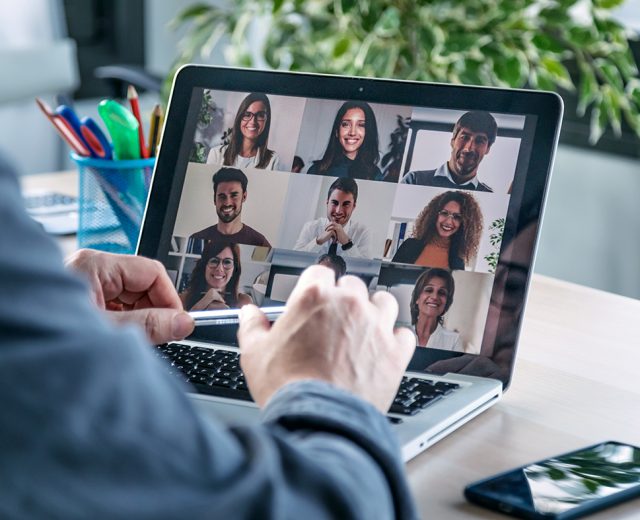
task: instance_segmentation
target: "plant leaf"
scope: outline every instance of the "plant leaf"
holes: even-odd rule
[[[607,120],[606,109],[603,105],[603,101],[601,97],[594,106],[591,113],[589,142],[593,145],[597,143],[603,134],[607,124]]]
[[[611,9],[617,7],[621,5],[626,1],[624,0],[593,0],[594,5],[597,7],[605,9]]]

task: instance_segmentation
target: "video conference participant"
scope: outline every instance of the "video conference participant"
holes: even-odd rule
[[[448,191],[434,197],[418,216],[416,220],[412,237],[405,240],[392,258],[392,262],[410,263],[418,265],[451,269],[465,269],[471,260],[476,256],[483,227],[483,217],[479,206],[473,195],[460,191]]]
[[[323,265],[331,269],[335,272],[336,281],[340,278],[345,275],[347,270],[347,266],[345,261],[342,257],[335,254],[328,254],[328,253],[320,256],[317,263],[319,265]]]
[[[491,113],[484,111],[471,111],[461,116],[454,126],[451,142],[451,153],[449,161],[434,170],[409,171],[402,179],[401,183],[439,187],[471,190],[487,192],[493,192],[493,189],[486,184],[478,180],[477,175],[479,166],[484,156],[488,154],[497,136],[497,124]]]
[[[293,249],[314,252],[336,254],[355,257],[370,257],[370,234],[367,228],[351,219],[352,214],[356,207],[358,192],[357,183],[352,178],[342,177],[335,180],[329,188],[326,202],[327,210],[326,217],[321,217],[315,220],[305,223],[295,244]]]
[[[453,277],[448,270],[439,268],[431,268],[424,271],[417,280],[413,290],[410,303],[411,321],[417,336],[417,346],[442,349],[460,352],[464,350],[460,335],[456,332],[445,329],[443,325],[444,316],[453,302],[455,285]]]
[[[227,244],[223,242],[208,242],[205,246],[202,255],[196,264],[191,274],[187,288],[180,294],[180,298],[186,310],[190,311],[223,309],[228,308],[238,308],[253,302],[252,298],[248,295],[238,291],[239,282],[241,273],[240,252],[238,246],[234,244]]]
[[[377,125],[374,113],[369,104],[365,102],[353,101],[348,101],[341,106],[336,115],[333,124],[327,147],[321,159],[314,161],[307,173],[311,174],[372,180],[382,180],[382,174],[377,165],[379,158],[379,145]]]
[[[235,168],[223,167],[212,176],[215,208],[218,218],[217,224],[210,226],[191,235],[190,239],[201,239],[208,241],[271,247],[267,239],[260,233],[241,221],[242,207],[247,198],[247,192],[248,180],[245,174],[240,170]]]
[[[268,97],[261,93],[249,93],[241,103],[235,117],[230,143],[212,148],[207,157],[206,163],[244,168],[251,167],[260,169],[275,170],[281,169],[278,153],[268,148],[268,142],[271,119],[271,109]]]

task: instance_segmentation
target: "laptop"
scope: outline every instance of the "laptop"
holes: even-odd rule
[[[301,272],[310,264],[325,263],[340,276],[346,273],[360,277],[371,291],[389,291],[399,303],[398,324],[415,331],[417,348],[388,416],[397,434],[407,461],[497,402],[511,382],[519,334],[563,108],[559,95],[543,92],[190,65],[180,69],[175,78],[137,253],[163,262],[187,310],[203,313],[220,308],[227,318],[197,330],[185,341],[158,346],[158,354],[170,363],[170,370],[193,385],[191,396],[204,413],[230,423],[250,423],[260,420],[239,367],[234,317],[238,307],[250,301],[269,309],[284,305]]]

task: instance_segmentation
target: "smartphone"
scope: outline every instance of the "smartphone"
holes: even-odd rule
[[[194,320],[196,327],[203,326],[230,325],[239,324],[239,316],[238,318],[239,309],[220,309],[222,310],[198,311],[192,311],[188,313]],[[273,306],[271,307],[262,307],[261,309],[269,321],[274,321],[285,311],[285,306]]]
[[[517,517],[531,519],[552,519],[563,520],[577,518],[640,495],[640,448],[615,441],[608,441],[533,463],[468,485],[463,492],[470,502]]]

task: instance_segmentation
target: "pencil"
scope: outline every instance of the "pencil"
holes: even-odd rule
[[[145,143],[143,126],[140,114],[138,94],[134,86],[129,84],[127,92],[127,97],[129,101],[133,114],[139,124],[138,131],[139,144],[140,150],[140,157],[145,159],[149,157],[149,151],[146,146]]]
[[[150,132],[149,137],[149,151],[151,158],[157,154],[157,148],[160,140],[163,116],[163,112],[161,107],[158,103],[154,108],[152,113],[151,120]]]

